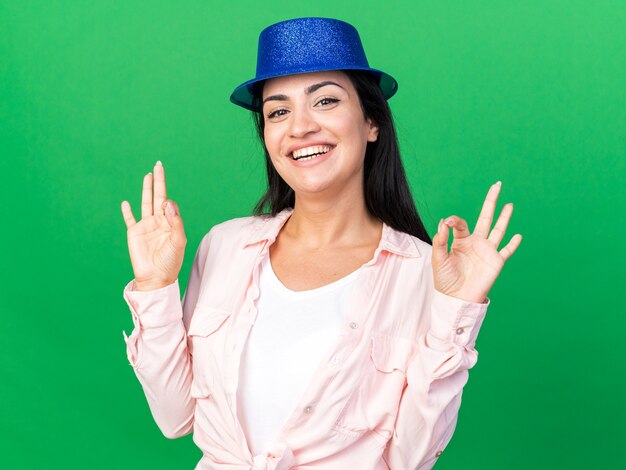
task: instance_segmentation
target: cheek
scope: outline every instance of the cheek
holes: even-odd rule
[[[360,141],[367,139],[368,133],[368,126],[361,112],[354,112],[348,114],[337,120],[333,123],[333,128],[339,133],[344,136],[349,136],[351,140],[354,139],[355,143],[358,141],[360,146]]]
[[[267,126],[264,131],[264,143],[267,150],[272,158],[273,159],[278,157],[280,152],[280,137],[277,132],[273,129],[268,132]]]
[[[280,153],[280,140],[275,138],[275,135],[272,133],[264,132],[264,144],[267,151],[270,159],[274,168],[280,173],[280,167],[282,160]]]
[[[350,153],[355,158],[360,159],[364,157],[368,141],[368,134],[367,129],[363,126],[354,125],[347,126],[343,129],[342,134],[346,138],[348,145],[347,147],[351,149]]]

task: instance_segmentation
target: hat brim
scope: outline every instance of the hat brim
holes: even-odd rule
[[[254,106],[254,99],[255,87],[265,80],[278,77],[312,72],[338,70],[334,68],[325,69],[323,68],[309,69],[298,71],[291,70],[284,73],[276,73],[266,76],[259,76],[245,82],[238,86],[233,92],[230,97],[230,101],[237,105],[252,111],[261,111]],[[348,66],[340,70],[359,70],[367,72],[373,75],[378,79],[381,90],[384,96],[387,100],[393,96],[398,90],[398,84],[396,80],[388,74],[382,71],[368,67]]]

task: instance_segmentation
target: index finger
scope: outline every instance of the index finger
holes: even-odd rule
[[[161,162],[158,160],[154,168],[154,212],[156,216],[157,211],[161,211],[159,213],[163,214],[162,204],[164,203],[167,198],[166,186],[164,169]]]
[[[501,187],[501,182],[499,181],[490,187],[480,213],[473,233],[474,233],[486,239],[490,230],[497,202]]]

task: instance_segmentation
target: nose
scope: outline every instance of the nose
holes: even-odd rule
[[[291,137],[300,138],[312,133],[318,132],[320,130],[320,126],[309,109],[303,107],[298,109],[293,109],[291,113],[289,132]]]

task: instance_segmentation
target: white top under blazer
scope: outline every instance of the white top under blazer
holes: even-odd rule
[[[260,295],[257,301],[257,316],[248,338],[242,355],[237,396],[237,412],[253,455],[263,453],[279,432],[283,424],[295,409],[320,362],[337,338],[344,319],[343,313],[355,279],[358,275],[359,269],[336,281],[316,289],[301,291],[293,291],[284,286],[274,273],[268,254],[263,261],[260,273]]]

